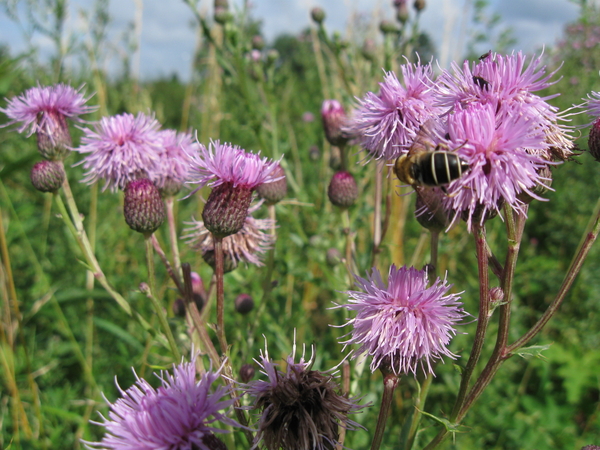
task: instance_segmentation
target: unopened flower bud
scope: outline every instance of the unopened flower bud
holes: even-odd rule
[[[322,105],[321,112],[323,126],[327,140],[331,145],[338,146],[342,146],[346,144],[349,138],[348,134],[344,130],[347,120],[346,112],[341,104],[336,100],[325,100]]]
[[[354,177],[349,172],[341,171],[334,174],[328,188],[328,195],[330,200],[334,205],[342,208],[346,208],[353,205],[358,197],[358,188]]]
[[[265,45],[265,43],[263,37],[259,35],[256,35],[252,37],[251,45],[252,43],[252,48],[259,51],[263,49]]]
[[[233,15],[229,12],[227,8],[220,7],[216,7],[214,11],[214,18],[215,22],[221,25],[225,25],[228,22],[232,21],[233,17]]]
[[[284,177],[279,180],[269,183],[265,183],[258,186],[256,190],[259,196],[265,200],[267,204],[272,205],[277,203],[285,197],[287,193],[287,182],[284,170],[279,163],[273,173],[273,178]]]
[[[65,173],[61,162],[44,160],[39,162],[34,165],[31,171],[30,176],[32,184],[36,189],[42,192],[55,192],[60,188],[65,178]]]
[[[413,5],[416,11],[419,12],[426,8],[426,1],[424,0],[415,0],[414,4]]]
[[[375,42],[371,39],[366,39],[362,47],[361,52],[364,58],[370,62],[374,62],[376,59],[376,47]]]
[[[129,182],[125,189],[124,208],[124,214],[127,224],[134,230],[146,234],[151,234],[162,224],[165,218],[165,208],[158,189],[148,178],[142,178]]]
[[[249,364],[244,364],[240,369],[240,379],[243,383],[247,383],[253,379],[255,374],[255,369],[253,365]]]
[[[319,7],[313,7],[311,11],[311,17],[313,21],[317,24],[322,24],[326,16],[326,15],[323,9]]]
[[[380,23],[379,27],[380,31],[384,34],[389,34],[398,33],[400,30],[397,25],[393,22],[386,20],[382,20]]]
[[[340,252],[337,248],[329,248],[326,253],[326,261],[329,266],[333,267],[340,263],[342,259],[342,256]]]
[[[246,294],[241,294],[236,297],[235,302],[235,310],[239,313],[244,315],[249,313],[254,307],[254,300],[250,295]]]
[[[489,295],[490,301],[495,303],[503,301],[504,297],[504,293],[502,289],[499,287],[495,287],[491,289]]]
[[[252,196],[252,190],[240,186],[234,187],[232,183],[224,183],[213,188],[208,198],[202,214],[204,222],[204,226],[216,236],[220,238],[234,234],[242,228],[246,219]]]
[[[401,1],[403,2],[397,2],[396,9],[396,20],[402,24],[405,24],[407,21],[409,17],[409,13],[408,8],[406,1]]]
[[[268,65],[272,65],[279,57],[279,52],[275,49],[269,49],[267,52],[266,57],[266,61]]]
[[[589,135],[588,142],[589,150],[590,154],[594,157],[596,161],[600,162],[600,117],[592,125]]]
[[[227,9],[229,7],[229,3],[228,0],[214,0],[214,7],[215,9],[220,7],[223,8]]]

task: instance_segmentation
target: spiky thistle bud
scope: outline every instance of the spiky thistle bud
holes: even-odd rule
[[[338,100],[325,100],[322,105],[321,112],[323,126],[327,140],[331,145],[338,146],[342,146],[346,144],[350,137],[344,129],[347,119],[346,112]]]
[[[65,173],[61,163],[53,161],[45,160],[39,162],[34,165],[31,171],[30,176],[32,184],[36,189],[42,192],[55,192],[60,188],[65,178]]]
[[[590,154],[594,157],[596,161],[600,162],[600,119],[596,119],[598,120],[594,121],[590,130],[588,141],[589,150]]]
[[[244,364],[240,369],[240,379],[243,383],[247,383],[253,379],[255,374],[255,369],[253,365],[249,364]]]
[[[263,49],[265,45],[264,38],[260,35],[256,35],[252,37],[251,45],[252,43],[252,48],[259,51]]]
[[[259,196],[265,200],[267,204],[272,205],[277,203],[285,197],[287,193],[287,183],[285,171],[278,163],[276,168],[273,172],[274,178],[283,177],[277,181],[262,184],[257,187],[256,190]]]
[[[414,4],[413,5],[415,9],[417,12],[421,12],[426,6],[426,1],[424,0],[415,0]]]
[[[330,200],[334,205],[342,208],[346,208],[353,205],[358,197],[358,188],[354,177],[349,172],[341,171],[334,174],[328,188],[328,195]]]
[[[326,16],[325,12],[322,8],[318,7],[314,7],[311,11],[311,17],[313,21],[317,24],[322,24]]]
[[[246,294],[241,294],[236,297],[235,302],[235,310],[239,313],[244,315],[249,313],[254,307],[254,300],[250,295]]]
[[[221,238],[237,233],[243,226],[247,216],[252,196],[252,190],[247,188],[240,187],[234,188],[232,183],[225,183],[213,188],[202,213],[204,222],[204,226],[216,236]]]
[[[125,190],[124,207],[124,214],[126,222],[133,230],[146,234],[151,234],[162,224],[165,218],[165,208],[158,189],[148,178],[142,178],[128,183]]]
[[[394,22],[386,20],[382,20],[380,23],[379,27],[380,31],[384,34],[390,34],[399,33],[400,29],[399,28]]]

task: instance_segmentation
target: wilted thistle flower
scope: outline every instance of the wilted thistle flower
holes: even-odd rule
[[[384,80],[380,85],[379,95],[369,92],[362,98],[354,112],[347,128],[350,135],[357,137],[364,148],[373,158],[388,160],[398,157],[402,152],[406,152],[414,140],[422,124],[431,118],[436,116],[441,111],[434,106],[434,99],[432,91],[433,83],[430,79],[433,75],[431,64],[424,65],[416,64],[404,64],[401,69],[403,76],[403,84],[399,81],[395,73],[391,72],[386,73]]]
[[[453,359],[458,357],[447,349],[451,339],[456,333],[454,327],[465,315],[457,294],[447,294],[452,286],[438,277],[429,288],[427,272],[405,267],[396,268],[393,264],[389,271],[387,283],[383,281],[376,267],[366,279],[356,276],[356,285],[362,290],[345,292],[350,296],[350,304],[335,306],[357,312],[355,316],[344,325],[351,325],[354,329],[348,333],[349,338],[342,343],[347,345],[356,344],[360,346],[355,355],[367,353],[372,356],[371,369],[374,373],[382,363],[388,364],[396,375],[412,372],[416,376],[417,367],[421,367],[425,373],[433,373],[432,363],[446,355]]]
[[[164,222],[165,216],[165,209],[163,201],[157,188],[149,179],[143,178],[129,182],[125,190],[124,203],[124,215],[126,223],[135,231],[145,234],[151,234]]]
[[[341,171],[334,174],[328,187],[328,196],[331,202],[336,206],[343,208],[347,208],[353,205],[358,197],[358,189],[354,176],[348,172],[344,171]]]
[[[285,371],[279,370],[277,364],[271,361],[267,349],[260,356],[260,360],[256,361],[261,368],[261,373],[268,377],[268,381],[258,380],[248,383],[246,392],[255,398],[252,408],[261,412],[254,445],[261,443],[268,450],[328,450],[334,448],[337,443],[339,425],[349,429],[354,429],[360,425],[349,419],[348,415],[360,411],[363,406],[357,404],[357,398],[350,399],[339,393],[340,389],[335,380],[335,373],[311,370],[314,359],[314,353],[307,363],[302,356],[299,362],[295,363],[295,344],[294,351],[287,358]]]
[[[93,184],[102,178],[105,182],[103,190],[109,188],[113,191],[125,188],[129,182],[135,179],[148,177],[164,151],[161,136],[159,132],[160,125],[154,117],[140,113],[136,116],[125,113],[116,116],[104,117],[98,122],[94,124],[94,129],[84,129],[84,135],[81,140],[82,145],[74,150],[85,155],[81,163],[86,171],[83,183]]]
[[[345,128],[347,121],[346,113],[344,107],[336,100],[324,100],[322,104],[321,114],[325,136],[330,144],[336,146],[344,146],[349,140],[350,136]]]
[[[449,147],[454,148],[460,157],[469,165],[470,169],[467,173],[449,185],[447,189],[449,195],[443,198],[446,209],[456,211],[458,216],[466,214],[468,227],[471,229],[473,219],[479,218],[480,225],[489,212],[497,213],[504,203],[508,204],[512,209],[524,213],[524,204],[519,198],[519,194],[526,193],[535,199],[541,199],[532,191],[544,181],[539,171],[548,164],[541,156],[536,156],[548,147],[543,131],[534,120],[528,120],[517,114],[507,113],[501,116],[497,112],[497,107],[490,103],[484,105],[473,103],[464,109],[458,110],[448,116]]]
[[[200,143],[200,150],[193,158],[189,182],[200,186],[193,192],[205,186],[211,186],[212,190],[208,198],[202,214],[204,225],[210,232],[220,238],[236,233],[244,226],[247,216],[253,192],[259,185],[276,181],[281,177],[273,176],[278,163],[266,158],[261,158],[259,154],[249,153],[238,147],[217,141],[210,143],[208,149]]]
[[[241,426],[220,411],[231,407],[235,403],[232,399],[220,400],[231,392],[228,387],[222,386],[212,389],[212,384],[220,377],[219,372],[205,372],[196,380],[195,361],[173,366],[173,374],[162,372],[158,376],[162,385],[156,390],[147,381],[138,377],[135,385],[126,390],[119,389],[122,397],[111,403],[107,401],[110,409],[108,419],[104,417],[101,423],[93,422],[106,428],[106,434],[100,442],[84,442],[89,449],[138,450],[175,449],[219,450],[227,447],[213,434],[227,432],[212,426],[217,421],[235,427]]]
[[[285,171],[278,162],[277,167],[273,172],[273,176],[280,179],[276,181],[259,185],[256,189],[256,191],[261,198],[265,200],[268,205],[272,205],[281,201],[287,195],[287,181]]]
[[[159,154],[159,158],[151,169],[148,170],[150,178],[163,195],[168,196],[176,195],[180,190],[182,186],[187,179],[192,159],[192,155],[198,152],[199,145],[189,133],[176,132],[175,130],[161,130],[159,134],[163,151]]]
[[[84,105],[89,99],[80,92],[82,88],[76,89],[64,84],[58,84],[53,86],[40,86],[28,89],[25,93],[8,101],[7,108],[0,108],[1,112],[5,113],[11,120],[3,126],[19,124],[17,129],[21,133],[28,129],[28,137],[35,132],[37,136],[38,148],[43,158],[51,160],[63,160],[68,154],[71,149],[71,138],[66,119],[81,121],[78,116],[94,111],[96,107]]]
[[[261,202],[249,209],[243,227],[236,233],[223,238],[223,251],[226,268],[225,272],[229,272],[235,269],[241,261],[259,266],[263,265],[259,257],[274,245],[275,236],[266,233],[262,230],[270,230],[274,224],[271,219],[254,219],[251,214],[259,208]],[[183,239],[187,240],[192,249],[200,252],[203,258],[211,267],[215,268],[214,239],[211,232],[205,227],[204,223],[193,220],[187,224],[192,226],[184,230]]]
[[[33,186],[38,190],[42,192],[55,192],[60,188],[66,176],[61,162],[44,160],[39,162],[34,165],[30,173],[30,178]]]

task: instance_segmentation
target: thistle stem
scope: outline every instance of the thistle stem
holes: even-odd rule
[[[217,336],[222,354],[226,354],[228,347],[224,327],[224,271],[223,248],[223,238],[213,234],[214,247],[215,251],[215,266],[216,284],[217,306]]]
[[[174,210],[174,197],[169,195],[166,199],[167,218],[169,231],[169,238],[173,260],[174,272],[179,280],[181,278],[181,267],[180,256],[178,246],[177,231]]]
[[[390,411],[394,393],[399,381],[399,377],[393,374],[389,374],[384,376],[384,388],[381,405],[375,432],[370,450],[377,450],[380,448],[386,426],[387,419]]]
[[[176,345],[175,340],[168,323],[165,311],[156,297],[155,269],[152,239],[152,234],[149,233],[145,235],[145,244],[147,264],[148,271],[149,289],[146,293],[147,296],[151,301],[159,320],[159,322],[167,339],[173,355],[176,361],[181,361],[181,355]]]

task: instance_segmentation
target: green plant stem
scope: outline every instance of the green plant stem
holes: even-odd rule
[[[414,404],[414,413],[412,416],[412,421],[408,436],[407,443],[405,448],[408,450],[413,447],[418,429],[422,416],[422,411],[424,410],[426,401],[434,376],[432,373],[428,373],[422,384]]]
[[[347,208],[344,208],[341,212],[342,218],[343,230],[346,237],[345,254],[345,265],[348,275],[348,282],[349,286],[353,285],[355,280],[354,276],[357,272],[356,264],[353,257],[354,241],[356,233],[352,231],[351,226],[349,212]]]
[[[391,407],[395,390],[399,382],[398,376],[391,374],[384,375],[384,388],[381,405],[378,417],[376,428],[371,445],[370,450],[378,450],[381,445],[387,421]]]
[[[177,231],[177,227],[175,219],[174,208],[174,196],[168,196],[165,200],[167,212],[167,217],[169,233],[169,238],[173,260],[174,271],[178,279],[181,279],[181,264],[179,251],[178,246]]]
[[[173,335],[168,323],[165,311],[156,297],[155,268],[153,247],[151,234],[147,233],[145,236],[145,243],[147,266],[148,270],[149,290],[146,294],[151,301],[159,320],[159,322],[168,341],[175,361],[179,362],[181,359],[181,355],[178,349]]]
[[[221,350],[223,355],[227,354],[228,346],[224,326],[224,272],[223,249],[223,238],[213,235],[213,239],[215,251],[215,267],[216,283],[217,317],[217,336]]]
[[[155,234],[153,232],[152,237],[152,242],[154,249],[163,263],[166,269],[168,274],[175,284],[177,288],[181,295],[184,295],[185,290],[181,280],[175,273],[170,263]]]
[[[377,262],[380,249],[381,239],[382,235],[381,230],[381,222],[382,210],[381,205],[383,192],[383,173],[385,162],[378,160],[376,164],[375,173],[374,211],[373,226],[373,245],[372,266],[375,266]]]
[[[454,421],[458,415],[463,405],[472,375],[479,360],[485,339],[489,319],[489,279],[487,249],[485,225],[475,224],[473,232],[476,242],[480,295],[478,320],[475,337],[468,361],[462,376],[459,392],[451,415],[449,420]]]
[[[69,215],[61,198],[58,193],[54,193],[54,198],[61,214],[63,220],[78,244],[86,261],[91,268],[95,277],[104,288],[117,302],[126,313],[131,316],[132,312],[131,308],[127,301],[110,285],[99,264],[96,258],[91,245],[84,228],[82,220],[72,194],[67,178],[65,178],[62,187],[71,214]]]

